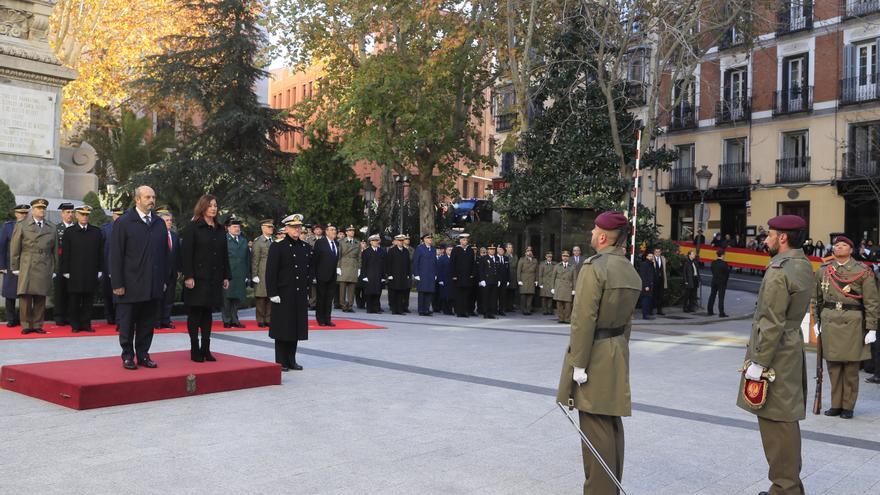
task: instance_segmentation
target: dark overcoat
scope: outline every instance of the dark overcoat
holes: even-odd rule
[[[132,208],[118,218],[112,230],[110,260],[111,285],[114,289],[125,288],[125,294],[114,299],[120,303],[136,303],[162,298],[164,294],[164,287],[170,275],[172,268],[168,260],[167,229],[163,220],[152,214],[149,226],[142,220],[136,208]]]
[[[361,254],[361,270],[360,279],[364,285],[364,295],[371,295],[381,294],[382,290],[382,282],[385,277],[385,272],[386,254],[384,249],[368,247]]]
[[[60,273],[69,275],[67,282],[67,291],[73,293],[93,293],[98,287],[98,272],[101,272],[104,247],[103,235],[98,227],[87,224],[85,231],[80,225],[76,224],[66,229],[62,239],[62,244],[60,264]]]
[[[13,299],[17,298],[17,291],[18,277],[12,274],[10,268],[10,246],[12,235],[16,222],[14,219],[6,222],[0,231],[0,268],[7,271],[2,275],[3,279],[2,288],[2,297]]]
[[[420,244],[415,250],[412,265],[413,267],[412,272],[414,276],[418,276],[419,280],[415,283],[418,292],[434,293],[435,289],[435,283],[437,276],[437,259],[434,248],[430,248],[424,244]]]
[[[459,245],[454,247],[450,258],[452,283],[455,287],[470,287],[474,284],[476,263],[475,260],[475,255],[473,251],[469,246],[465,248]]]
[[[113,226],[116,221],[111,220],[99,227],[104,239],[103,247],[102,266],[101,272],[102,271],[105,277],[109,277],[110,273],[109,264],[110,266],[110,250]]]
[[[269,338],[284,341],[308,340],[308,300],[311,282],[314,277],[313,252],[309,244],[286,236],[283,240],[274,243],[270,246],[266,265],[266,288],[269,299],[279,295],[281,302],[272,304],[269,332]]]
[[[437,277],[437,281],[441,298],[446,299],[451,299],[450,288],[451,281],[450,264],[450,259],[445,253],[438,258],[436,263]]]
[[[196,281],[193,289],[188,289],[184,286],[183,297],[184,303],[189,306],[219,308],[223,302],[223,280],[230,280],[231,272],[225,230],[217,223],[212,227],[203,219],[199,219],[186,228],[182,234],[181,245],[181,263],[184,280],[192,278]],[[242,242],[247,243],[242,237]]]
[[[386,262],[386,271],[387,285],[389,289],[400,290],[409,290],[411,287],[411,268],[409,252],[406,248],[392,246],[388,250]]]

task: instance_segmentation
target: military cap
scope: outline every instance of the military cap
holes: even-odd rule
[[[563,250],[561,254],[561,256],[570,256],[570,254],[568,250]]]
[[[111,213],[120,215],[124,213],[124,209],[121,207],[114,207],[111,211]]]
[[[321,222],[317,222],[312,225],[312,229],[324,229],[323,224],[319,223]]]
[[[495,250],[496,248],[497,247],[493,244],[489,244],[486,248],[488,250]]]
[[[24,204],[18,204],[20,205],[16,205],[14,211],[17,213],[28,213],[30,209],[30,205]]]
[[[289,215],[282,220],[282,223],[286,226],[302,226],[301,216],[293,215]]]
[[[457,237],[462,238],[469,238],[470,236],[470,234],[466,233],[462,233]]]
[[[426,233],[421,236],[421,239],[430,238],[434,239],[433,238],[433,234],[429,233]]]
[[[74,206],[73,203],[68,202],[64,202],[59,205],[58,209],[61,211],[74,210]]]
[[[260,221],[260,226],[270,226],[274,228],[274,221],[271,219],[264,219]]]
[[[838,235],[833,239],[832,244],[832,245],[836,244],[840,242],[844,243],[850,246],[851,249],[854,249],[854,244],[852,240],[847,237],[842,235]]]
[[[406,236],[402,234],[399,234],[394,237],[395,240],[403,240],[407,237]]]
[[[296,214],[292,214],[291,217],[300,221],[301,223],[304,219],[304,217],[302,214],[298,214],[298,213]]]
[[[436,246],[437,249],[446,249],[447,245],[445,243],[441,243]]]
[[[371,241],[375,240],[376,241],[380,241],[380,237],[378,234],[374,234],[370,236],[369,236],[368,240]]]
[[[623,228],[628,225],[628,220],[623,213],[616,211],[606,211],[596,217],[595,222],[596,226],[604,230],[615,230]]]
[[[285,232],[283,226],[279,227],[278,226],[275,232],[276,235],[281,235],[285,234]]]
[[[324,230],[331,228],[336,228],[336,226],[335,225],[331,223],[327,223],[324,228],[326,229]]]
[[[49,203],[47,199],[38,198],[40,199],[35,199],[30,202],[30,206],[33,208],[39,207],[42,208],[47,208]]]
[[[807,224],[805,220],[799,216],[795,215],[780,215],[772,218],[768,221],[768,227],[774,230],[789,231],[804,230],[807,228]]]
[[[243,221],[237,218],[233,218],[227,221],[229,226],[235,225],[239,225],[239,226],[243,225]]]
[[[170,214],[171,213],[169,207],[165,206],[162,206],[155,210],[156,215]]]
[[[354,231],[356,230],[354,226],[353,225],[350,225],[345,229],[347,233],[349,231]]]
[[[75,213],[86,215],[90,215],[92,208],[86,204],[75,209]]]
[[[409,240],[410,238],[410,237],[408,234],[404,234],[404,240]]]

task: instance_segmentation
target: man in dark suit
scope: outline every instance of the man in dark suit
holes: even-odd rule
[[[458,317],[468,317],[471,311],[469,304],[471,300],[471,291],[475,278],[475,256],[473,250],[468,246],[469,238],[469,234],[463,233],[459,235],[459,245],[454,247],[450,257],[451,273],[453,296],[455,300],[455,312]]]
[[[13,233],[16,223],[26,219],[30,210],[30,205],[24,204],[20,204],[15,207],[14,211],[15,215],[15,219],[9,221],[4,224],[0,233],[0,272],[3,276],[2,289],[2,295],[5,300],[5,312],[7,323],[7,327],[16,327],[20,325],[20,313],[16,308],[18,276],[12,273],[10,269],[11,258],[10,247]]]
[[[697,292],[700,281],[698,265],[696,260],[694,251],[689,251],[682,267],[684,278],[684,292],[682,296],[683,306],[683,311],[687,313],[694,312],[694,308],[696,304],[697,296]]]
[[[361,267],[360,280],[363,284],[363,289],[366,300],[366,305],[367,313],[382,313],[380,302],[380,298],[382,291],[382,285],[385,280],[385,263],[386,251],[379,246],[380,238],[379,234],[374,234],[369,237],[370,246],[365,249],[361,254]]]
[[[56,275],[53,280],[53,308],[55,324],[59,326],[70,325],[70,319],[67,313],[68,309],[68,295],[67,280],[61,276],[60,265],[56,264]],[[56,260],[60,260],[63,248],[63,237],[67,229],[75,224],[74,217],[74,204],[67,202],[59,204],[61,220],[56,226],[57,244],[57,256]]]
[[[87,204],[76,209],[76,223],[65,231],[63,238],[62,255],[60,261],[60,271],[67,284],[68,314],[73,333],[84,332],[95,332],[91,325],[91,319],[94,294],[103,275],[101,270],[104,240],[99,228],[89,224],[91,209]]]
[[[663,300],[665,291],[668,287],[668,275],[666,259],[662,254],[662,249],[654,247],[653,252],[653,256],[654,274],[652,302],[657,314],[664,315],[663,310]]]
[[[110,277],[110,273],[109,262],[111,241],[113,226],[118,219],[125,211],[120,207],[116,207],[112,209],[112,215],[111,220],[100,227],[101,232],[104,238],[104,248],[102,260],[102,292],[104,303],[104,314],[108,324],[112,325],[116,324],[114,297]]]
[[[409,298],[411,283],[411,264],[409,252],[403,244],[406,235],[399,234],[395,237],[393,246],[388,249],[386,267],[386,277],[388,289],[388,295],[389,305],[393,314],[403,314],[406,309],[405,300]]]
[[[182,263],[180,253],[180,238],[177,232],[173,230],[173,216],[168,208],[160,208],[155,212],[164,222],[168,232],[167,239],[167,243],[169,251],[169,263],[172,268],[171,274],[166,282],[166,286],[161,305],[161,311],[159,319],[158,328],[166,328],[173,329],[175,327],[171,320],[171,314],[176,295],[177,281],[182,270]]]
[[[153,214],[156,198],[154,190],[147,186],[140,186],[134,191],[135,207],[127,211],[114,225],[111,240],[110,267],[111,281],[116,298],[116,309],[124,369],[136,370],[139,365],[149,368],[154,368],[158,365],[150,359],[149,353],[155,324],[167,281],[171,275],[172,267],[168,262],[167,229],[164,222]]]
[[[316,292],[316,306],[315,313],[318,326],[337,326],[330,321],[333,307],[333,300],[336,289],[337,271],[339,259],[339,246],[337,240],[337,228],[331,224],[326,225],[326,235],[316,239],[313,248],[315,275],[314,283]]]
[[[647,253],[644,260],[640,264],[639,272],[642,283],[641,303],[643,316],[643,319],[648,320],[655,319],[651,315],[652,301],[654,289],[655,277],[655,270],[653,253]]]
[[[724,298],[731,268],[724,260],[725,252],[722,248],[717,251],[717,259],[712,262],[711,266],[712,278],[710,295],[708,300],[707,311],[707,315],[713,315],[714,304],[717,294],[718,298],[718,303],[719,317],[725,317],[729,316],[724,312]]]
[[[508,293],[507,289],[510,284],[510,262],[505,249],[500,243],[497,247],[497,252],[495,257],[499,264],[499,287],[497,293],[498,298],[496,315],[505,316],[505,311],[508,306]]]

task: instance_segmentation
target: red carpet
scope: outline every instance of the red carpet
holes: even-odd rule
[[[93,334],[88,332],[72,333],[69,326],[57,326],[53,324],[44,325],[45,334],[35,334],[21,335],[21,327],[9,328],[5,326],[0,326],[0,340],[31,339],[72,337],[106,336],[117,335],[114,325],[108,325],[102,322],[95,322],[92,326],[96,330]],[[335,327],[319,327],[315,320],[309,320],[309,330],[364,330],[385,329],[386,327],[361,322],[354,320],[334,319]],[[215,321],[211,331],[221,332],[242,331],[255,331],[268,332],[268,328],[258,328],[255,320],[241,320],[246,327],[242,329],[231,328],[227,329],[223,328],[222,322]],[[158,334],[167,333],[186,333],[186,321],[174,321],[175,329],[158,329],[154,332]]]
[[[281,385],[281,368],[277,364],[214,352],[217,362],[196,363],[190,360],[189,351],[175,351],[154,354],[150,357],[159,364],[157,369],[124,370],[120,357],[97,358],[3,366],[0,372],[2,388],[78,410],[144,402],[272,385]]]

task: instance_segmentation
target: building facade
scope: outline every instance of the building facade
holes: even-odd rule
[[[699,225],[700,192],[694,175],[704,167],[712,174],[708,189],[702,194],[709,211],[704,223],[707,240],[715,233],[752,236],[775,215],[793,213],[808,219],[810,238],[828,243],[832,234],[844,232],[858,239],[878,241],[880,185],[880,63],[880,0],[796,0],[784,3],[779,12],[767,14],[774,28],[759,34],[748,47],[739,32],[729,31],[720,45],[711,49],[689,80],[671,81],[671,93],[683,96],[667,118],[666,131],[655,144],[675,150],[679,157],[669,172],[658,174],[655,186],[657,220],[664,236],[677,240],[691,240]]]

